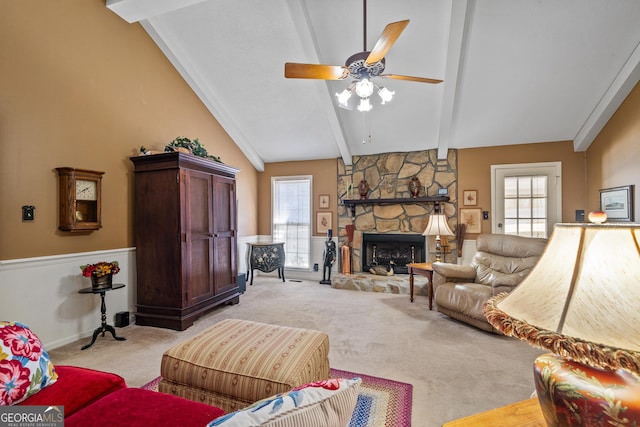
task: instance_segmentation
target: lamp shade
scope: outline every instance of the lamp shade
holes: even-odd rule
[[[546,349],[565,358],[589,365],[607,369],[624,368],[636,373],[640,372],[640,277],[640,224],[557,224],[546,248],[537,265],[518,287],[509,294],[503,294],[489,300],[485,308],[485,314],[490,323],[506,335],[518,337],[534,346]]]
[[[446,216],[443,214],[434,214],[429,217],[429,221],[427,226],[425,230],[421,235],[428,236],[432,235],[441,236],[449,236],[454,235],[448,225]]]

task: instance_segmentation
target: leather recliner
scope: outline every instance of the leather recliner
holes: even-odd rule
[[[476,239],[476,251],[470,266],[437,262],[433,262],[433,281],[435,301],[439,312],[489,332],[500,333],[487,322],[483,314],[483,305],[490,298],[503,292],[510,292],[525,278],[537,263],[547,243],[547,239],[533,238],[499,234],[481,234]]]

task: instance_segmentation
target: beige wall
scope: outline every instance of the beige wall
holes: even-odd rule
[[[65,0],[61,1],[3,1],[0,5],[0,149],[0,260],[109,249],[134,246],[132,216],[132,165],[128,157],[136,154],[140,146],[158,149],[177,136],[198,137],[211,154],[219,155],[225,163],[242,169],[238,176],[239,235],[254,235],[257,231],[257,172],[184,81],[139,24],[128,24],[105,7],[104,1]],[[64,166],[103,171],[103,229],[87,234],[72,234],[58,231],[57,167]],[[35,222],[21,222],[21,205],[35,205]]]
[[[140,146],[158,149],[177,135],[198,138],[212,154],[221,156],[224,162],[242,169],[238,176],[239,236],[270,234],[270,177],[311,173],[314,177],[314,205],[319,194],[329,194],[335,230],[337,224],[336,159],[266,164],[264,173],[259,174],[206,109],[141,27],[137,24],[128,24],[107,9],[103,1],[65,0],[32,2],[4,1],[0,6],[0,260],[117,248],[134,246],[132,216],[132,167],[129,157],[136,154]],[[563,161],[563,221],[573,221],[575,209],[595,210],[599,207],[598,192],[600,188],[631,184],[640,185],[638,142],[640,138],[640,90],[637,86],[586,153],[574,153],[571,142],[562,142],[459,150],[459,190],[478,189],[480,207],[490,211],[490,164]],[[103,192],[103,230],[86,234],[63,233],[57,230],[57,181],[55,167],[67,166],[104,171]],[[21,205],[35,205],[35,222],[21,222]],[[483,232],[489,232],[489,221],[483,221]]]
[[[599,189],[628,185],[635,185],[634,209],[636,222],[640,222],[640,197],[638,193],[640,189],[640,84],[637,84],[630,94],[607,124],[587,151],[587,211],[599,210]]]
[[[478,207],[491,213],[491,165],[558,161],[562,162],[563,185],[562,190],[563,199],[562,222],[575,222],[575,209],[586,209],[585,194],[585,154],[574,152],[572,141],[542,143],[468,149],[458,150],[458,190],[460,196],[464,190],[478,190]],[[491,219],[482,221],[482,233],[491,233]]]
[[[311,175],[313,179],[312,198],[313,234],[316,235],[316,213],[320,211],[333,213],[331,227],[334,231],[334,236],[337,235],[337,159],[273,163],[265,164],[265,171],[259,174],[258,191],[259,195],[258,206],[259,215],[258,222],[258,235],[271,235],[271,177],[289,176]],[[328,194],[330,203],[329,209],[318,209],[319,199],[320,194]]]

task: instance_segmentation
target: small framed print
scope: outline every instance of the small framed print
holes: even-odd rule
[[[316,230],[317,234],[326,234],[328,230],[332,227],[332,212],[317,212],[316,225]]]
[[[323,194],[321,195],[319,195],[319,208],[324,209],[330,208],[329,207],[329,195]]]
[[[464,190],[463,193],[463,205],[466,206],[476,206],[477,204],[477,190]]]
[[[634,222],[634,210],[633,212],[634,199],[633,195],[634,189],[634,185],[629,185],[600,190],[600,210],[605,212],[607,216],[607,221],[612,222]]]
[[[481,226],[482,214],[482,210],[479,208],[470,208],[468,209],[460,209],[460,214],[459,223],[466,225],[466,233],[472,233],[479,234],[482,230]]]

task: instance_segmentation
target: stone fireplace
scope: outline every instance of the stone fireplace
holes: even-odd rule
[[[368,272],[370,268],[377,266],[381,266],[388,269],[392,266],[395,274],[408,274],[407,264],[417,262],[425,262],[425,238],[420,234],[371,233],[363,233],[362,238],[361,261],[361,271]]]
[[[440,213],[447,215],[449,226],[454,231],[457,221],[457,152],[449,149],[446,159],[438,159],[436,149],[413,152],[399,152],[374,155],[353,156],[353,165],[345,165],[342,159],[338,159],[338,247],[349,246],[351,273],[367,273],[374,260],[373,245],[376,245],[376,259],[379,266],[393,260],[396,273],[407,273],[406,264],[412,262],[430,262],[428,248],[435,245],[433,237],[425,239],[422,233],[426,227],[430,215],[436,212],[436,203],[427,199],[438,196],[445,188],[449,201],[439,204]],[[345,200],[361,199],[357,187],[362,180],[366,180],[369,188],[366,200],[358,200],[357,204],[347,204]],[[457,242],[452,239],[449,246],[451,253],[445,255],[444,261],[456,263]],[[413,197],[410,186],[417,179],[420,184],[417,198]],[[352,232],[347,232],[346,226],[353,226]],[[379,241],[370,244],[371,237]]]

